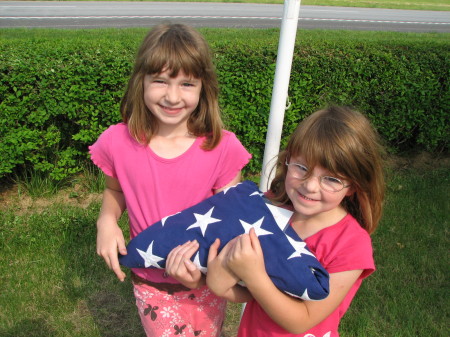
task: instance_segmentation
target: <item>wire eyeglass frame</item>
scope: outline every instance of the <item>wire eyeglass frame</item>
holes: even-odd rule
[[[323,175],[321,176],[317,176],[319,179],[319,184],[322,189],[328,192],[333,192],[333,193],[342,191],[343,189],[351,186],[350,184],[346,185],[341,179],[335,177]],[[287,157],[285,164],[288,168],[288,172],[290,172],[294,178],[301,180],[307,180],[303,177],[307,175],[308,169],[305,165],[298,163],[289,163]],[[297,167],[296,171],[292,170]],[[332,185],[336,184],[336,186]]]

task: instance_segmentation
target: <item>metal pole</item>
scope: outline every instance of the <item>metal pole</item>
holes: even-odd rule
[[[289,82],[293,56],[300,8],[301,0],[285,0],[284,4],[283,15],[280,32],[280,37],[278,49],[276,66],[274,83],[271,104],[265,148],[259,189],[265,193],[269,184],[273,178],[270,165],[271,160],[275,158],[279,152],[285,110],[288,93]],[[244,303],[241,310],[241,317],[245,308]]]
[[[282,20],[280,34],[273,90],[266,139],[260,183],[259,187],[262,192],[266,191],[268,186],[273,178],[274,173],[271,169],[276,162],[275,159],[280,149],[281,137],[283,125],[284,114],[287,100],[290,75],[296,36],[301,0],[285,0]]]

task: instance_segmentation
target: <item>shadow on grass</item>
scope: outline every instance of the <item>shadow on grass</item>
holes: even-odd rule
[[[90,318],[93,322],[91,332],[95,330],[97,336],[106,337],[131,336],[136,337],[145,336],[140,321],[135,304],[131,281],[129,277],[122,283],[115,276],[113,272],[108,269],[102,259],[95,253],[96,232],[95,223],[99,208],[94,205],[85,210],[85,214],[78,214],[69,219],[65,231],[65,238],[60,248],[61,255],[66,261],[63,280],[63,291],[76,308],[74,320],[83,319],[87,311]]]
[[[17,322],[13,327],[6,331],[2,328],[0,328],[0,336],[7,337],[42,337],[57,336],[56,332],[49,326],[45,319],[41,318],[32,319],[26,318]]]
[[[99,209],[99,203],[92,203],[87,208],[53,203],[35,204],[37,211],[32,213],[16,214],[9,210],[0,214],[0,336],[15,337],[27,336],[40,337],[113,337],[144,337],[144,333],[139,319],[130,281],[120,282],[95,252],[96,232],[95,224]]]

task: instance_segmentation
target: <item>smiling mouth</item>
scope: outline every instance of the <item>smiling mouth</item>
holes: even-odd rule
[[[183,108],[172,108],[165,106],[161,106],[162,110],[169,114],[175,114],[179,113],[182,109]]]
[[[301,197],[302,198],[309,201],[318,201],[316,199],[312,199],[307,197],[301,193],[299,191],[299,194]]]

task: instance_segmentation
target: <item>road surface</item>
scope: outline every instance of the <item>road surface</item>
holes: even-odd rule
[[[267,4],[219,3],[157,2],[98,2],[92,1],[78,2],[0,1],[0,28],[13,27],[31,27],[75,29],[79,28],[132,27],[150,27],[165,21],[185,23],[197,27],[271,28],[280,28],[283,10],[283,5]],[[311,6],[301,6],[298,27],[302,29],[334,29],[357,30],[396,31],[411,32],[450,32],[450,12],[401,10]]]

